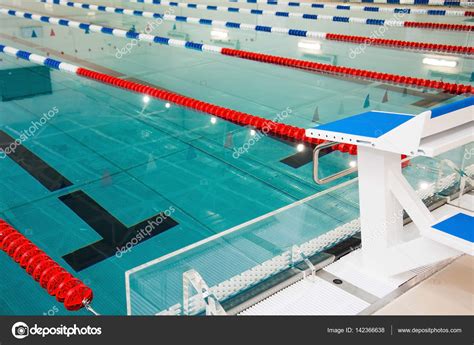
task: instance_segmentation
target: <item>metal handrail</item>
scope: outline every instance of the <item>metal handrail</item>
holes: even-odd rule
[[[315,147],[313,151],[313,180],[318,184],[325,184],[333,181],[348,175],[357,171],[357,166],[346,169],[324,178],[319,178],[318,174],[319,166],[319,154],[321,150],[338,145],[338,142],[325,142]]]

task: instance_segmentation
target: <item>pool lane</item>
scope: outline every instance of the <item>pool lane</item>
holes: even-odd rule
[[[267,0],[230,0],[227,2],[232,3],[267,5],[271,5],[279,8],[283,7],[323,9],[329,9],[348,12],[358,11],[373,13],[391,13],[406,12],[415,14],[419,14],[435,16],[474,16],[473,12],[463,8],[458,9],[454,8],[442,8],[436,9],[413,7],[402,5],[394,7],[395,6],[384,6],[379,3],[366,5],[361,5],[354,3],[327,3],[303,2],[289,1]]]
[[[202,115],[174,108],[169,108],[166,117],[147,122],[136,115],[135,110],[141,108],[141,98],[127,92],[103,87],[99,90],[87,83],[79,83],[62,74],[53,84],[53,94],[1,103],[2,127],[14,136],[39,116],[38,112],[55,103],[59,114],[33,138],[23,144],[70,179],[74,185],[63,188],[52,194],[22,168],[9,159],[2,159],[0,163],[5,174],[1,185],[3,202],[8,202],[6,210],[3,205],[1,216],[11,221],[56,260],[68,267],[75,267],[66,259],[73,253],[100,240],[99,232],[61,199],[80,190],[126,226],[132,226],[155,215],[157,211],[175,208],[172,216],[179,224],[154,237],[150,238],[122,257],[113,256],[78,272],[82,280],[92,287],[96,295],[94,306],[103,313],[124,313],[123,272],[127,269],[195,241],[296,200],[283,190],[297,189],[297,183],[255,162],[256,151],[235,161],[230,149],[223,147],[221,139],[227,135],[221,130],[233,125],[222,123],[212,124]],[[22,281],[23,274],[15,273],[15,264],[8,261],[2,263],[2,273],[16,275],[2,289],[2,313],[42,314],[53,307],[49,298],[27,281]],[[264,138],[258,151],[262,158],[268,161],[273,158],[266,155],[267,149],[275,156],[279,154],[283,156],[292,151],[282,142]],[[337,223],[338,219],[321,215],[321,219]],[[151,104],[151,108],[166,109],[165,105]],[[272,184],[282,185],[271,193]],[[14,65],[19,63],[13,59],[9,63]],[[281,165],[278,160],[269,165]]]
[[[60,111],[57,117],[36,136],[24,144],[70,179],[75,185],[52,195],[8,159],[2,160],[2,171],[7,172],[1,188],[15,186],[2,200],[17,201],[19,196],[31,199],[26,203],[3,210],[1,216],[11,220],[55,259],[68,266],[65,256],[100,240],[98,232],[61,201],[61,197],[80,190],[88,195],[123,224],[131,226],[153,216],[160,210],[175,208],[172,216],[179,224],[157,236],[144,241],[121,257],[114,256],[78,272],[79,277],[94,289],[96,296],[93,306],[103,313],[124,314],[123,271],[205,237],[215,232],[291,202],[292,198],[281,192],[297,186],[282,179],[266,168],[257,169],[257,164],[253,159],[258,153],[251,152],[252,157],[243,157],[236,163],[223,139],[229,136],[221,130],[231,125],[222,121],[217,127],[203,115],[172,108],[164,112],[167,116],[157,118],[153,121],[137,121],[136,110],[141,110],[142,100],[136,95],[105,87],[98,89],[91,84],[78,82],[53,71],[53,77],[59,77],[54,84],[53,94],[2,103],[3,124],[10,133],[17,133],[38,116],[37,111],[55,103]],[[23,282],[21,274],[17,273],[2,290],[2,313],[47,313],[52,307],[50,299],[27,282]],[[319,203],[307,210],[306,218],[320,220],[313,227],[307,222],[304,231],[305,237],[335,226],[351,216],[342,205],[354,197],[354,193],[350,195],[342,195],[334,201],[339,208],[331,208],[331,213]],[[269,139],[259,146],[259,155],[268,160],[268,154],[285,153],[285,144]],[[2,264],[4,275],[16,274],[14,265],[9,261]],[[173,139],[188,139],[188,146],[172,147]],[[266,248],[259,238],[246,237],[248,243]],[[167,109],[165,104],[150,104],[150,112]],[[153,160],[147,154],[151,147],[158,151],[152,155],[162,154]],[[265,187],[269,183],[283,186],[272,191]],[[170,136],[157,141],[167,130]],[[36,197],[30,194],[35,188],[40,192]],[[262,176],[268,176],[266,183],[261,184]],[[13,59],[8,62],[16,66],[19,62]],[[290,239],[296,240],[298,236],[295,232]],[[91,168],[92,179],[86,176]],[[279,166],[279,160],[269,165]],[[248,137],[248,130],[241,129]],[[249,177],[258,175],[258,180]],[[200,131],[203,137],[196,137]],[[229,274],[240,268],[236,267]]]
[[[264,137],[237,160],[233,156],[234,149],[242,146],[255,136],[251,129],[175,106],[167,107],[165,102],[151,100],[146,104],[140,95],[51,71],[52,93],[0,103],[0,129],[14,138],[55,105],[60,112],[32,138],[24,143],[25,147],[74,184],[51,192],[16,162],[8,158],[0,160],[0,168],[4,174],[0,186],[0,216],[7,218],[64,266],[71,267],[63,257],[102,239],[101,235],[59,198],[80,191],[85,193],[123,225],[130,228],[171,207],[175,210],[171,216],[178,224],[138,245],[121,257],[113,256],[78,272],[78,276],[95,291],[95,309],[106,314],[125,314],[124,271],[133,267],[309,195],[320,190],[312,183],[311,165],[307,163],[296,168],[281,161],[298,153],[295,146],[271,137]],[[138,80],[198,98],[272,118],[290,106],[293,113],[284,120],[300,126],[363,111],[368,85],[350,80],[332,78],[244,61],[229,62],[225,57],[204,57],[193,52],[178,54],[175,48],[142,45],[120,60],[115,57],[116,50],[126,41],[42,24],[24,31],[24,21],[6,20],[1,32],[12,45],[75,63],[82,61],[92,64],[98,70],[112,72],[124,79]],[[246,245],[256,247],[255,256],[246,258],[245,265],[257,264],[262,257],[272,255],[284,244],[313,236],[338,225],[355,215],[356,193],[340,194],[331,197],[331,203],[316,202],[293,218],[271,218],[257,238],[250,236],[242,239]],[[2,274],[10,279],[1,285],[1,314],[48,314],[55,306],[55,302],[8,259],[1,256]],[[370,85],[369,109],[380,107],[415,112],[422,108],[415,103],[439,97],[441,104],[458,98],[443,99],[436,93],[400,89],[388,90],[388,101],[383,102],[386,90],[385,85]],[[335,153],[324,157],[325,175],[343,167],[349,162],[345,154]],[[405,171],[415,185],[421,179],[434,180],[436,172],[414,166]],[[1,70],[31,67],[30,63],[2,56]],[[275,239],[270,231],[278,223],[281,236]],[[138,23],[117,18],[124,28]],[[96,16],[94,20],[108,22],[110,18]],[[243,268],[236,263],[229,274]],[[285,231],[291,223],[298,231]],[[30,37],[34,28],[38,37]],[[56,314],[66,314],[61,308]],[[225,277],[213,276],[216,281]]]
[[[203,56],[193,52],[184,52],[177,54],[175,48],[169,47],[164,48],[142,45],[120,59],[116,57],[117,48],[121,48],[127,41],[123,39],[93,34],[89,35],[79,31],[40,24],[44,29],[42,38],[38,40],[26,37],[22,40],[33,43],[44,42],[44,47],[73,56],[82,57],[90,63],[100,64],[106,68],[116,70],[129,77],[138,78],[162,88],[238,110],[271,118],[289,106],[293,111],[286,123],[302,127],[312,124],[314,119],[321,122],[370,109],[418,113],[422,108],[415,105],[424,100],[438,99],[437,92],[423,92],[375,83],[369,83],[352,78],[347,79],[318,75],[245,61],[228,61],[224,58],[215,56]],[[448,81],[446,77],[465,78],[462,82],[468,82],[469,75],[465,71],[454,75],[440,74]],[[12,23],[11,34],[22,21],[8,21],[4,24]],[[460,59],[460,69],[471,62]],[[83,38],[89,43],[86,47],[82,43]],[[425,68],[422,72],[436,72]],[[369,96],[369,107],[364,107]],[[50,30],[54,30],[55,36],[50,36]],[[272,111],[264,110],[264,107],[270,107]],[[390,89],[386,97],[386,88]]]
[[[217,5],[201,4],[178,2],[174,2],[162,0],[131,0],[132,2],[143,3],[151,5],[178,7],[193,9],[198,9],[208,11],[216,11],[226,13],[243,13],[252,15],[263,16],[288,17],[296,18],[301,20],[320,21],[327,21],[335,23],[339,25],[362,25],[377,26],[398,27],[435,30],[463,31],[468,32],[473,30],[472,25],[424,21],[422,22],[402,20],[403,16],[411,14],[407,11],[403,11],[393,14],[393,18],[387,20],[381,19],[362,17],[320,14],[315,14],[284,11],[278,11],[232,7]]]
[[[225,29],[229,28],[248,31],[265,32],[271,34],[288,35],[303,38],[340,41],[354,43],[354,44],[369,43],[375,46],[381,46],[400,49],[414,50],[433,53],[439,52],[453,54],[463,54],[474,55],[474,48],[461,46],[432,44],[420,42],[412,42],[396,40],[389,40],[372,37],[368,37],[348,35],[340,35],[329,33],[268,26],[256,25],[235,22],[183,16],[178,16],[167,13],[162,14],[155,12],[133,10],[126,8],[96,5],[69,1],[57,0],[41,0],[43,3],[89,10],[112,13],[120,15],[124,15],[142,17],[149,19],[170,21],[178,23],[183,22],[199,25],[203,25]],[[224,34],[224,30],[219,33]]]
[[[296,59],[285,59],[279,56],[249,52],[244,50],[223,48],[213,45],[209,45],[183,40],[172,39],[159,36],[147,35],[143,35],[133,31],[119,30],[115,28],[95,25],[88,23],[74,21],[53,17],[44,16],[40,17],[38,14],[4,9],[1,9],[2,14],[19,17],[24,19],[50,23],[56,25],[72,27],[79,30],[91,31],[105,35],[112,35],[121,38],[127,38],[132,40],[153,43],[187,49],[209,54],[219,54],[237,58],[307,70],[317,73],[327,73],[331,74],[335,73],[344,77],[359,78],[369,81],[382,81],[409,86],[424,87],[430,89],[436,89],[455,94],[471,93],[471,85],[441,82],[434,80],[426,80],[412,77],[379,73],[372,71],[348,68],[343,66],[334,66],[331,64],[317,63]],[[457,61],[451,61],[455,66]]]

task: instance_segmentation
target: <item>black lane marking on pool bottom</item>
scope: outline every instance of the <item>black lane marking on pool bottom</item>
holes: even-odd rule
[[[312,161],[313,151],[308,149],[305,150],[297,153],[283,159],[280,162],[285,164],[296,169],[302,166],[307,164]]]
[[[439,93],[418,101],[410,105],[412,105],[417,106],[422,108],[426,108],[435,106],[440,104],[454,97],[455,97],[455,95],[447,93],[441,92]]]
[[[305,150],[292,155],[280,160],[280,162],[296,169],[309,163],[312,162],[313,158],[313,148],[308,146],[305,146]],[[321,157],[333,151],[332,150],[331,148],[327,148],[320,151],[320,157]]]
[[[50,191],[56,191],[73,185],[72,183],[44,161],[21,144],[17,146],[15,139],[0,129],[0,149],[10,158],[20,166],[45,187]],[[6,154],[7,147],[10,152]],[[9,147],[14,148],[10,151]]]
[[[94,200],[82,191],[77,191],[58,198],[103,238],[96,242],[81,248],[64,256],[63,259],[77,272],[87,268],[115,255],[119,249],[130,243],[132,245],[134,244],[130,241],[134,238],[141,238],[135,246],[179,224],[170,217],[165,217],[162,212],[140,223],[128,228],[103,208]],[[157,225],[151,222],[155,222],[160,215],[163,221]],[[152,224],[150,234],[145,233],[145,228]]]
[[[395,85],[381,84],[376,87],[379,88],[384,89],[387,91],[397,92],[397,93],[410,95],[412,96],[419,97],[422,99],[410,104],[421,108],[431,107],[437,105],[456,96],[443,91],[436,94],[405,88],[407,87],[400,87]]]

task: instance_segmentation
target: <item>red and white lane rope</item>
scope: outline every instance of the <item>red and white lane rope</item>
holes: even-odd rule
[[[49,58],[0,44],[0,53],[4,53],[8,55],[46,66],[59,71],[65,72],[93,80],[98,82],[149,96],[217,117],[233,122],[242,126],[249,126],[259,130],[263,130],[267,133],[300,142],[305,142],[316,145],[325,141],[305,136],[305,129],[276,122],[257,116],[234,110],[202,101],[173,92],[164,90],[134,82],[125,80],[57,60]],[[350,145],[341,146],[341,151],[356,154],[356,146]]]
[[[5,221],[0,218],[0,249],[6,253],[17,263],[52,296],[56,297],[57,301],[63,303],[66,309],[70,311],[76,311],[85,307],[87,308],[92,301],[93,297],[93,291],[81,281],[68,272],[31,241]]]
[[[134,31],[129,31],[59,18],[39,15],[36,14],[0,8],[0,14],[8,15],[61,26],[70,27],[86,31],[94,32],[118,37],[138,40],[208,53],[220,54],[227,56],[277,65],[305,70],[320,73],[333,74],[369,80],[373,80],[405,86],[424,88],[435,89],[454,94],[474,93],[471,85],[448,83],[441,81],[418,78],[346,67],[314,62],[303,60],[240,50],[176,39],[164,37],[138,33]]]

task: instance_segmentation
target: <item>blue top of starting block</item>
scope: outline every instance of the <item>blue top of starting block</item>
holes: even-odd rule
[[[372,138],[377,138],[387,133],[413,118],[413,115],[373,111],[369,111],[364,113],[315,127],[315,129],[320,130],[335,132]]]
[[[468,97],[468,98],[438,107],[431,110],[431,118],[435,118],[441,116],[446,115],[454,111],[468,107],[474,105],[474,97]]]
[[[451,217],[432,226],[433,228],[444,232],[462,239],[466,240],[470,242],[474,242],[474,217],[463,213],[459,213]]]

